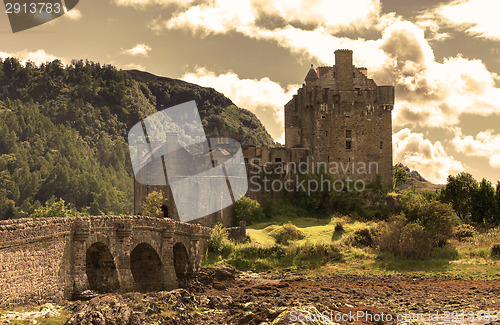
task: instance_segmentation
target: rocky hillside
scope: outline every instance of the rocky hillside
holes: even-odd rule
[[[402,191],[414,185],[418,190],[422,190],[426,189],[428,190],[435,191],[440,189],[445,185],[431,183],[422,176],[419,172],[415,170],[411,170],[406,166],[399,164],[399,166],[403,168],[407,173],[408,180],[398,188]]]

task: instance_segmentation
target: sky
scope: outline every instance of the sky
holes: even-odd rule
[[[73,59],[86,59],[127,69],[137,69],[214,88],[223,93],[240,107],[247,108],[258,116],[275,140],[284,142],[283,107],[300,86],[311,64],[322,66],[334,64],[334,50],[341,48],[354,50],[354,65],[368,67],[368,76],[380,85],[396,85],[396,104],[393,113],[393,147],[394,163],[400,162],[417,171],[433,183],[445,183],[448,175],[464,171],[470,172],[476,179],[486,178],[495,184],[500,178],[500,25],[497,17],[500,10],[500,2],[492,0],[462,0],[452,1],[430,0],[410,1],[390,0],[84,0],[65,15],[41,26],[13,34],[3,8],[0,14],[0,57],[14,56],[25,62],[29,60],[39,63],[59,58],[66,64]]]

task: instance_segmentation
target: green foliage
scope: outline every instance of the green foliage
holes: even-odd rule
[[[414,222],[409,222],[404,215],[399,215],[392,218],[387,222],[383,223],[378,230],[377,242],[379,249],[383,252],[388,252],[401,257],[407,258],[420,259],[429,256],[432,246],[432,241],[428,238],[423,226]]]
[[[36,218],[59,217],[73,217],[81,215],[76,209],[69,204],[66,204],[65,200],[60,199],[56,202],[54,199],[47,201],[45,205],[36,209],[31,215],[31,217]]]
[[[149,193],[146,198],[144,203],[143,204],[143,209],[146,215],[152,216],[155,215],[162,213],[162,209],[161,208],[164,203],[166,199],[164,197],[162,192],[154,191],[150,193]]]
[[[453,208],[461,220],[467,220],[470,216],[472,212],[472,202],[474,193],[478,190],[479,186],[478,182],[473,177],[470,173],[461,172],[456,176],[449,175],[448,177],[446,186],[441,190],[442,201],[451,203]]]
[[[237,108],[230,100],[214,90],[172,79],[156,77],[146,73],[118,71],[115,67],[86,61],[74,61],[66,67],[58,60],[37,67],[32,64],[21,65],[16,59],[8,58],[0,62],[0,219],[23,217],[29,214],[53,197],[62,199],[71,204],[78,210],[88,209],[91,214],[125,214],[133,212],[133,178],[127,142],[127,132],[135,123],[159,110],[194,99],[197,103],[202,121],[208,136],[223,136],[234,137],[237,131],[243,145],[258,145],[273,146],[274,142],[254,114],[246,110]]]
[[[500,258],[500,244],[494,244],[491,249],[491,257],[496,258]]]
[[[290,241],[294,241],[302,239],[305,237],[304,233],[298,228],[294,225],[289,222],[281,226],[273,226],[273,230],[269,231],[269,235],[274,238],[277,244],[281,244],[288,245]]]
[[[211,233],[210,237],[208,241],[208,251],[212,253],[218,254],[222,253],[224,249],[228,242],[228,235],[227,231],[223,226],[223,225],[219,223],[213,229]]]
[[[437,201],[434,199],[430,199],[421,193],[410,191],[401,196],[401,210],[406,216],[409,222],[419,223],[425,230],[426,236],[430,239],[432,244],[436,246],[443,246],[448,239],[452,237],[454,228],[458,221],[455,216],[452,207],[448,204]]]
[[[233,216],[233,224],[237,226],[242,219],[249,225],[256,222],[264,220],[264,212],[262,207],[257,201],[250,198],[246,196],[244,196],[233,204],[232,208]]]
[[[499,209],[497,205],[495,189],[491,183],[483,178],[479,185],[479,187],[473,194],[472,192],[471,212],[472,222],[479,224],[485,224],[494,225],[500,223]]]
[[[460,240],[464,240],[468,239],[473,238],[476,233],[476,231],[474,227],[468,224],[460,224],[455,228],[454,233],[454,237]]]
[[[362,248],[363,247],[373,247],[375,243],[375,234],[373,229],[369,228],[363,228],[357,230],[348,237],[347,238],[345,242],[348,245],[354,247]]]
[[[393,188],[396,189],[401,185],[405,183],[408,179],[407,171],[405,169],[401,164],[395,164],[392,169],[393,175]]]

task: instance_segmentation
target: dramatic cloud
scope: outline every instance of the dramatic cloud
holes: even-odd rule
[[[283,108],[285,103],[289,101],[296,92],[298,85],[290,85],[285,89],[277,83],[272,81],[267,77],[259,80],[255,79],[240,79],[237,74],[231,72],[224,74],[218,75],[203,68],[199,68],[193,73],[186,74],[181,78],[186,81],[208,87],[211,87],[222,93],[232,100],[239,107],[248,109],[257,115],[274,139],[284,143],[284,115]]]
[[[18,59],[22,65],[26,64],[26,62],[30,61],[37,65],[48,62],[51,62],[57,59],[61,60],[62,64],[69,64],[69,61],[64,58],[58,57],[47,53],[42,49],[32,52],[25,50],[18,52],[11,53],[1,52],[0,50],[0,58],[4,59],[9,57],[13,57]]]
[[[137,44],[136,46],[132,48],[127,50],[123,50],[123,53],[134,56],[143,56],[147,57],[148,56],[148,52],[152,50],[151,49],[148,45],[144,44]]]
[[[464,170],[462,163],[456,160],[445,152],[442,144],[438,141],[433,143],[429,140],[424,138],[423,133],[413,133],[410,129],[406,128],[393,135],[393,154],[395,163],[402,163],[410,168],[418,171],[428,180],[434,183],[442,184],[445,183],[448,175],[457,173]]]
[[[469,156],[480,157],[487,158],[491,167],[500,168],[500,135],[494,134],[492,130],[488,130],[478,133],[475,138],[471,136],[464,136],[461,131],[457,129],[455,132],[455,136],[452,142],[456,150]]]
[[[448,4],[442,5],[432,10],[426,12],[420,16],[420,20],[429,21],[434,21],[434,24],[444,27],[451,27],[459,30],[463,30],[472,35],[476,35],[480,37],[496,40],[500,40],[500,25],[498,22],[498,13],[500,10],[500,5],[497,1],[485,0],[455,0]]]
[[[184,6],[188,6],[196,0],[114,0],[115,3],[119,6],[129,6],[137,8],[146,8],[147,6],[156,5],[164,6],[173,5]]]
[[[495,86],[495,80],[498,76],[494,73],[489,72],[483,62],[479,60],[470,60],[458,55],[452,58],[447,58],[441,63],[435,61],[434,54],[428,42],[425,38],[423,30],[411,22],[403,21],[397,21],[384,30],[380,46],[387,56],[386,62],[371,74],[378,83],[396,83],[397,102],[394,117],[395,126],[414,125],[437,127],[445,127],[458,124],[460,115],[468,113],[486,116],[500,113],[500,89]]]

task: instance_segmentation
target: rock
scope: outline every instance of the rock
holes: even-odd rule
[[[234,280],[235,276],[235,270],[234,268],[226,267],[221,267],[215,271],[215,278],[220,281],[230,280]]]

